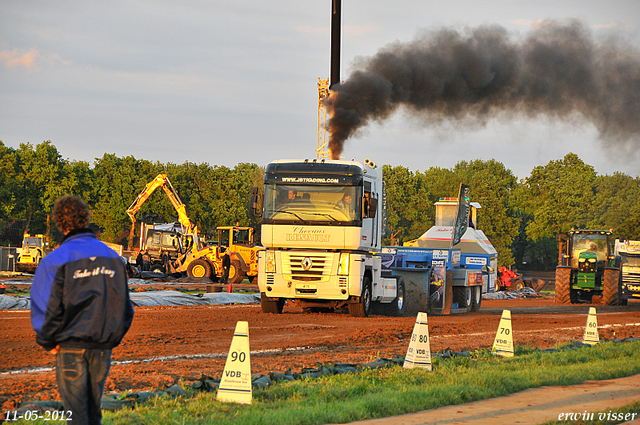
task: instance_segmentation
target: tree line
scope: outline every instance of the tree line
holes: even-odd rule
[[[434,203],[441,197],[456,196],[461,182],[470,186],[472,200],[481,204],[478,226],[497,248],[500,265],[536,269],[552,269],[557,263],[557,234],[575,228],[612,229],[617,237],[640,240],[640,179],[621,173],[599,175],[575,154],[569,153],[565,157],[534,168],[529,176],[520,180],[500,162],[493,160],[461,161],[451,169],[432,167],[422,172],[399,166],[383,166],[387,197],[387,217],[390,234],[383,242],[389,245],[397,245],[419,237],[433,225],[435,216]],[[86,200],[92,211],[92,222],[100,228],[102,240],[127,245],[131,222],[125,212],[146,184],[160,173],[166,173],[184,204],[191,220],[210,237],[217,226],[229,225],[258,226],[258,220],[249,214],[248,205],[251,188],[262,185],[264,168],[255,164],[240,163],[233,168],[186,162],[182,164],[163,163],[106,153],[91,163],[64,159],[49,140],[36,145],[22,144],[16,149],[5,146],[0,140],[0,224],[12,219],[23,220],[25,232],[53,235],[50,213],[56,198],[66,194],[74,194]],[[177,221],[176,212],[162,191],[158,189],[140,209],[136,219],[149,223]]]

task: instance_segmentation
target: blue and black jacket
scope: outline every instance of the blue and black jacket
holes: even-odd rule
[[[98,241],[93,233],[86,229],[69,234],[58,248],[42,259],[35,274],[31,292],[31,321],[36,334],[36,342],[48,351],[58,345],[72,347],[110,349],[119,344],[131,325],[133,317],[133,309],[129,296],[125,265],[117,253],[102,242]]]

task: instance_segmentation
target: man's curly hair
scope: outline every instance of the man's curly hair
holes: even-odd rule
[[[60,198],[55,203],[52,213],[52,217],[56,225],[61,232],[66,234],[74,230],[79,230],[85,228],[89,225],[91,218],[90,210],[86,202],[77,196],[68,195]]]

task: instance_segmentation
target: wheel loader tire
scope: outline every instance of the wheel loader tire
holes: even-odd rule
[[[604,272],[603,281],[603,290],[602,301],[603,305],[620,305],[620,273],[619,269],[615,268],[605,268]]]
[[[242,282],[245,278],[245,274],[241,268],[240,261],[234,258],[232,258],[230,263],[228,281],[228,283],[234,284],[238,284]]]
[[[526,285],[525,284],[521,279],[519,279],[514,282],[514,289],[518,291],[522,290]]]
[[[480,310],[482,299],[482,287],[483,286],[479,285],[471,288],[473,289],[472,294],[473,295],[471,311],[472,311],[476,312]]]
[[[284,303],[284,299],[274,299],[267,297],[265,293],[261,293],[261,308],[263,313],[281,314],[283,310]]]
[[[571,304],[571,273],[572,269],[569,267],[557,267],[555,277],[555,303],[560,304]]]
[[[370,313],[372,304],[371,284],[368,276],[363,277],[363,283],[362,292],[358,303],[348,304],[349,313],[353,317],[368,317]]]
[[[208,261],[204,259],[196,259],[190,263],[187,269],[187,275],[190,277],[194,277],[198,278],[203,277],[211,277],[211,267]]]

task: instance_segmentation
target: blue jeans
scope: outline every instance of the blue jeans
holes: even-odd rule
[[[110,367],[111,359],[111,349],[87,349],[66,347],[61,347],[56,358],[56,376],[59,390],[65,410],[72,410],[72,421],[73,425],[88,424],[100,424],[102,419],[101,406],[101,398]]]

